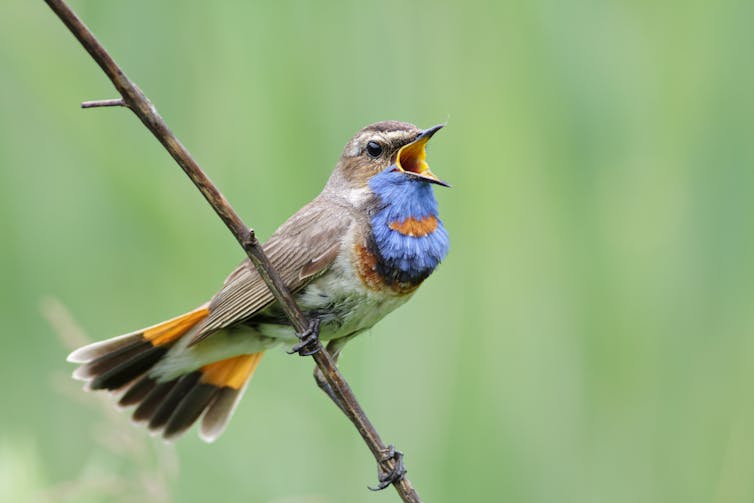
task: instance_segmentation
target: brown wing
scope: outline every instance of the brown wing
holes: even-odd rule
[[[263,244],[263,248],[273,266],[292,291],[298,290],[329,267],[340,251],[343,240],[354,220],[348,210],[326,199],[319,197],[304,207],[291,217]],[[210,312],[191,344],[196,343],[220,329],[249,318],[272,303],[274,297],[250,261],[246,260],[230,274],[223,287],[209,303]]]

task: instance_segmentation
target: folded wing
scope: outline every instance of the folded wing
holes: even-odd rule
[[[291,291],[296,291],[328,269],[340,252],[346,235],[354,221],[351,211],[325,198],[319,197],[291,216],[264,244],[263,248],[273,266]],[[230,274],[223,287],[210,302],[209,313],[190,344],[195,344],[221,329],[251,318],[274,302],[274,297],[250,261],[246,260]]]

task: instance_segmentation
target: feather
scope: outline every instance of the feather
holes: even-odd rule
[[[149,421],[170,391],[178,381],[178,379],[173,379],[175,380],[158,383],[147,395],[134,411],[131,418],[136,422]]]
[[[215,386],[199,382],[197,382],[175,409],[168,422],[163,433],[164,438],[169,439],[176,438],[186,431],[199,417],[204,411],[220,389]]]
[[[163,358],[171,346],[207,315],[208,309],[206,305],[172,319],[142,330],[85,346],[71,353],[67,359],[82,364],[73,373],[74,378],[87,381],[87,388],[92,390],[105,389],[113,391],[123,387],[148,371]]]
[[[263,248],[273,266],[291,291],[297,291],[330,266],[337,256],[344,238],[354,221],[350,211],[323,193],[287,220],[264,244]],[[248,259],[229,275],[223,287],[210,302],[210,313],[198,329],[190,344],[195,344],[219,330],[249,318],[274,302],[274,296]]]
[[[202,382],[218,387],[218,391],[214,400],[210,403],[202,420],[200,431],[200,437],[207,442],[214,442],[224,430],[246,388],[249,381],[259,363],[263,354],[262,352],[229,359],[203,367]]]
[[[409,289],[418,285],[435,269],[447,254],[449,246],[448,235],[438,215],[438,209],[432,186],[428,183],[407,177],[403,174],[388,168],[372,178],[369,185],[376,197],[375,205],[377,209],[371,219],[372,245],[376,252],[377,260],[375,269],[388,285]]]
[[[134,341],[142,340],[142,331],[126,334],[106,340],[93,343],[79,348],[68,355],[67,361],[74,363],[87,363],[123,348],[132,345]]]
[[[118,405],[125,407],[139,403],[144,400],[147,394],[156,386],[157,382],[148,376],[144,376],[132,385],[119,400]]]
[[[125,361],[121,362],[110,368],[93,379],[89,384],[89,388],[93,390],[102,389],[114,390],[119,388],[141,375],[148,370],[166,354],[168,348],[160,346],[154,347],[145,341],[142,346],[135,348],[138,352]]]
[[[148,426],[150,430],[155,431],[161,430],[168,422],[175,409],[182,401],[199,380],[202,372],[196,371],[185,375],[178,379],[176,383],[165,397],[152,415],[149,422]]]
[[[165,439],[174,439],[184,432],[204,413],[203,425],[200,434],[205,441],[214,441],[224,429],[234,410],[237,402],[261,359],[261,353],[245,354],[212,363],[194,371],[164,382],[159,382],[148,376],[136,381],[120,400],[120,406],[137,405],[132,415],[134,422],[148,422],[148,428],[153,432],[161,432]]]
[[[228,422],[245,390],[245,386],[240,390],[229,388],[223,388],[218,391],[215,400],[211,403],[202,419],[199,434],[203,441],[210,443],[214,442],[222,433],[226,427]]]

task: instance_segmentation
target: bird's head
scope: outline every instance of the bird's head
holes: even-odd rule
[[[345,185],[349,188],[358,190],[366,187],[373,176],[390,171],[399,180],[424,182],[446,186],[450,186],[434,175],[425,160],[426,156],[425,146],[429,140],[443,125],[434,126],[423,131],[412,124],[395,121],[385,121],[365,126],[347,143],[329,184]]]

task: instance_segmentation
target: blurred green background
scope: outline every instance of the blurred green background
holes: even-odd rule
[[[446,262],[409,303],[347,348],[341,367],[383,437],[405,451],[410,478],[427,502],[740,502],[754,500],[754,169],[754,4],[747,0],[598,2],[578,0],[428,2],[74,1],[73,6],[159,110],[235,207],[263,237],[321,189],[344,144],[363,124],[396,118],[425,126],[449,121],[430,147],[432,169],[455,187],[436,191],[453,247]],[[375,480],[375,465],[356,432],[311,382],[312,362],[277,351],[266,356],[223,438],[206,446],[191,432],[172,448],[133,427],[101,397],[83,394],[69,378],[68,350],[56,332],[67,332],[65,309],[92,340],[111,337],[173,316],[206,300],[243,256],[237,244],[161,147],[129,112],[115,109],[80,111],[78,102],[116,96],[105,76],[43,3],[11,0],[0,11],[0,316],[3,321],[1,360],[0,501],[225,501],[294,503],[399,501],[392,490],[372,495],[364,487]]]

